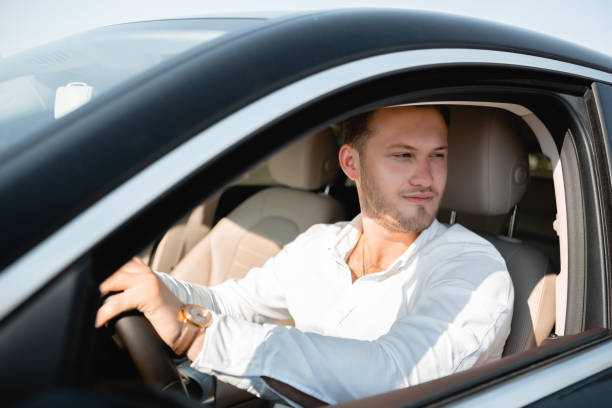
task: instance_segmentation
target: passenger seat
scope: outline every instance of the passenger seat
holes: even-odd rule
[[[337,146],[333,133],[329,128],[300,140],[270,158],[268,164],[271,175],[277,182],[289,187],[274,187],[265,189],[250,197],[218,222],[210,231],[173,269],[171,275],[179,279],[210,286],[232,278],[242,278],[252,267],[261,266],[269,258],[278,253],[282,247],[293,240],[312,225],[319,223],[333,223],[344,219],[344,210],[340,203],[327,194],[312,192],[332,183],[338,173]]]

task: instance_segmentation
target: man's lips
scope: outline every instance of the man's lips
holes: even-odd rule
[[[402,198],[403,198],[412,203],[417,204],[426,204],[432,201],[436,194],[432,192],[416,192],[412,193],[402,194]]]

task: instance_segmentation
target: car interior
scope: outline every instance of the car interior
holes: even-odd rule
[[[561,262],[560,240],[555,227],[558,222],[557,205],[551,160],[543,151],[537,127],[520,116],[521,111],[511,106],[480,106],[458,102],[444,102],[450,110],[448,176],[447,185],[438,216],[439,221],[448,224],[459,223],[486,238],[496,247],[505,259],[515,287],[515,305],[511,331],[504,350],[504,357],[539,347],[554,331],[558,309],[563,309],[555,295]],[[333,125],[301,139],[276,153],[194,208],[138,255],[155,270],[168,273],[180,279],[206,285],[214,285],[229,279],[242,278],[252,267],[259,266],[312,224],[351,220],[359,211],[356,188],[342,173],[337,162],[337,151],[341,143],[339,125]],[[227,385],[217,384],[217,393],[227,389]]]

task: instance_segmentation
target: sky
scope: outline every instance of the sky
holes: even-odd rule
[[[126,22],[175,17],[199,16],[276,11],[295,11],[355,7],[377,7],[430,10],[470,16],[509,24],[555,36],[593,49],[612,56],[612,25],[609,20],[612,15],[612,1],[602,0],[563,1],[559,0],[514,0],[510,1],[480,0],[463,1],[457,0],[312,0],[305,1],[255,0],[225,0],[216,2],[209,0],[53,0],[0,0],[0,57],[8,56],[44,43],[96,27]]]

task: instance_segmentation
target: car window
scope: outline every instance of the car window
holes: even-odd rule
[[[80,34],[0,60],[0,154],[35,131],[77,109],[108,90],[182,52],[248,26],[259,20],[253,19],[191,19],[142,22],[105,27]]]
[[[528,157],[530,170],[530,178],[537,178],[552,179],[553,176],[552,171],[552,164],[550,160],[547,156],[542,153],[529,153]]]

